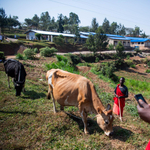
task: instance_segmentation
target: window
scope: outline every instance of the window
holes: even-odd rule
[[[140,42],[137,43],[140,44]]]
[[[141,44],[144,44],[144,42],[141,42]]]
[[[117,45],[117,41],[114,41],[114,45]]]

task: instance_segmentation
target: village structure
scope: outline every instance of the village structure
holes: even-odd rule
[[[129,37],[117,35],[107,34],[106,35],[109,42],[108,45],[112,44],[112,45],[116,46],[120,40],[124,46],[125,49],[135,48],[136,47],[140,49],[141,50],[150,50],[150,39],[146,38],[134,37]],[[35,30],[27,30],[29,31],[25,32],[26,36],[26,39],[29,40],[35,40],[38,38],[34,35],[37,33],[41,34],[44,39],[49,41],[53,42],[53,38],[56,36],[62,35],[64,37],[65,41],[66,42],[67,42],[69,38],[74,38],[77,36],[74,34],[70,34],[54,32],[47,31]],[[93,32],[80,32],[80,43],[85,43],[87,38],[89,37],[87,36],[91,34],[93,35],[97,34]]]

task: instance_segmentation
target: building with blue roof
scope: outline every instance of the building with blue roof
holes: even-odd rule
[[[108,45],[112,44],[113,46],[114,44],[114,47],[118,44],[119,40],[123,44],[125,49],[129,49],[134,48],[138,46],[139,48],[139,49],[143,50],[148,49],[150,50],[150,39],[146,38],[132,37],[127,37],[119,35],[107,34],[106,34],[108,41],[109,44]],[[47,31],[35,30],[30,30],[26,32],[25,31],[26,37],[26,39],[33,40],[37,39],[36,38],[35,33],[39,33],[42,34],[43,37],[45,37],[45,39],[50,41],[53,42],[53,38],[56,36],[63,35],[65,39],[66,43],[70,38],[74,38],[77,36],[74,34],[70,34],[54,32]],[[97,33],[93,32],[80,32],[80,43],[85,43],[86,41],[86,40],[90,34],[94,36]]]

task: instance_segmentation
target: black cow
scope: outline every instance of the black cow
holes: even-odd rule
[[[9,76],[13,78],[14,85],[16,90],[16,96],[20,96],[22,89],[24,88],[26,76],[26,72],[23,65],[19,61],[12,59],[8,59],[4,61],[4,63],[5,71],[8,77],[8,85],[10,89]]]

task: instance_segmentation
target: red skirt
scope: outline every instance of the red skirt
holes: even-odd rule
[[[145,150],[150,150],[150,140],[149,143],[148,142],[147,146]]]
[[[113,108],[113,113],[117,115],[120,115],[120,111],[121,113],[121,117],[123,117],[123,108],[121,108],[121,111],[119,107],[116,103],[114,103]]]

